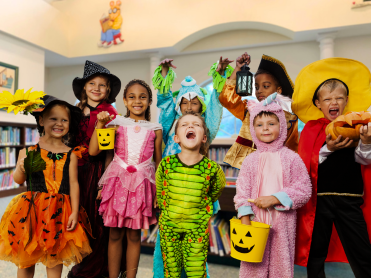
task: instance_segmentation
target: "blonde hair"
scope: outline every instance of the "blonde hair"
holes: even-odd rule
[[[111,103],[108,101],[111,90],[110,85],[110,81],[108,77],[108,76],[101,74],[96,74],[98,75],[93,75],[86,80],[85,85],[94,78],[99,77],[106,79],[107,85],[107,93],[103,100],[104,101],[108,103]],[[88,98],[87,95],[86,91],[83,87],[81,94],[81,98],[80,101],[76,106],[82,110],[83,112],[87,105]]]
[[[348,95],[348,90],[344,84],[344,83],[340,81],[335,79],[331,79],[326,81],[321,85],[317,91],[316,98],[317,99],[319,98],[319,94],[325,89],[330,91],[330,93],[334,91],[335,89],[339,88],[343,89],[346,95]]]

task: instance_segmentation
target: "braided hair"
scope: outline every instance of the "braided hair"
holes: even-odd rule
[[[127,92],[129,88],[135,84],[137,84],[141,85],[146,88],[147,91],[149,96],[149,105],[152,103],[152,91],[150,87],[145,81],[138,79],[133,79],[127,84],[124,90],[124,96],[122,97],[126,98]],[[148,106],[148,107],[145,112],[145,119],[148,121],[150,121],[151,117],[150,108],[150,106]],[[127,111],[125,118],[130,116],[130,112],[128,108]]]

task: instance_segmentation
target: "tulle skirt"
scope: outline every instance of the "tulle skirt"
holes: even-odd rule
[[[40,262],[46,266],[52,268],[59,264],[68,265],[81,262],[84,257],[91,253],[91,249],[89,245],[89,241],[84,230],[91,233],[91,227],[85,211],[81,206],[80,208],[77,226],[73,231],[66,231],[68,220],[72,212],[69,195],[34,192],[32,196],[30,191],[20,194],[13,198],[6,210],[1,220],[0,227],[0,259],[13,262],[20,268],[26,268]]]
[[[157,222],[153,206],[153,202],[156,192],[156,186],[147,179],[143,180],[141,184],[137,186],[135,192],[130,192],[127,188],[123,187],[119,178],[107,178],[102,191],[102,200],[99,211],[103,218],[104,225],[108,227],[117,227],[121,228],[124,227],[132,229],[148,229],[150,225],[154,224]]]

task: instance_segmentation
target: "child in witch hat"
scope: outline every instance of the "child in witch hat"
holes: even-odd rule
[[[75,96],[80,101],[77,105],[82,111],[82,117],[79,126],[79,132],[76,140],[87,149],[83,154],[83,159],[79,160],[78,174],[80,189],[80,202],[86,210],[91,222],[95,239],[90,238],[90,244],[93,252],[79,264],[73,267],[68,276],[70,278],[83,277],[81,278],[95,277],[101,275],[108,275],[108,266],[107,253],[109,230],[104,227],[102,218],[98,212],[100,202],[97,198],[99,189],[98,183],[106,167],[106,159],[113,155],[110,151],[103,151],[97,156],[89,156],[88,151],[90,140],[94,131],[97,120],[97,116],[101,111],[106,111],[113,115],[118,115],[117,111],[112,105],[120,91],[121,87],[121,82],[119,78],[111,73],[108,69],[96,63],[87,60],[84,67],[84,73],[82,78],[76,77],[73,81],[72,85]],[[125,271],[125,259],[122,268]]]
[[[295,114],[291,113],[291,97],[294,89],[294,85],[283,64],[278,60],[267,55],[263,55],[257,72],[255,74],[255,93],[258,101],[262,101],[274,93],[278,93],[276,99],[282,107],[285,114],[287,125],[287,138],[284,145],[292,150],[297,151],[298,141],[298,118]],[[227,80],[219,97],[220,103],[232,113],[236,117],[242,121],[242,126],[236,141],[232,146],[223,161],[239,170],[246,156],[256,150],[256,148],[253,142],[249,128],[250,116],[246,106],[246,102],[235,92],[236,82],[236,73],[241,70],[244,64],[250,65],[251,56],[245,53],[236,59],[236,67],[229,78]],[[219,74],[223,74],[226,66],[233,61],[226,59],[220,62],[218,69]]]
[[[343,58],[330,58],[315,62],[302,69],[296,80],[296,86],[293,98],[292,109],[306,125],[301,134],[298,151],[306,166],[311,178],[313,191],[311,199],[305,206],[298,210],[298,218],[295,260],[296,264],[307,267],[308,277],[325,277],[324,266],[325,261],[332,262],[349,262],[356,277],[371,277],[371,215],[369,207],[371,200],[371,166],[366,166],[371,164],[371,123],[360,128],[360,139],[357,147],[352,147],[352,139],[339,137],[332,141],[330,133],[327,137],[325,131],[328,124],[339,116],[349,111],[359,112],[368,109],[371,103],[371,73],[361,62]]]

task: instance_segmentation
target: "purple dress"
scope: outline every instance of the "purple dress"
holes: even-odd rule
[[[154,150],[154,145],[156,136],[154,131],[158,129],[162,129],[161,125],[143,121],[136,122],[132,119],[119,116],[109,125],[120,125],[116,132],[115,147],[115,155],[113,160],[110,164],[99,182],[103,187],[102,194],[102,201],[98,212],[103,216],[104,225],[108,227],[124,227],[132,229],[148,229],[150,225],[157,223],[153,203],[156,194],[155,173],[155,167],[152,158]]]

